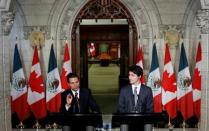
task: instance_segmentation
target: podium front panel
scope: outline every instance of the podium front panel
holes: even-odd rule
[[[73,125],[77,125],[80,124],[78,125],[89,126],[95,126],[95,127],[102,123],[102,118],[101,114],[77,114],[61,113],[53,113],[49,114],[48,118],[50,123],[48,124],[52,124],[55,123],[59,125],[69,125],[69,126]]]
[[[112,114],[112,123],[113,125],[122,124],[132,124],[136,123],[147,124],[152,124],[164,121],[167,121],[168,119],[168,118],[167,114],[163,113],[135,113],[131,114],[133,113],[116,113]]]

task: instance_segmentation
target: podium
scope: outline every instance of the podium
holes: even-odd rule
[[[112,125],[120,125],[120,131],[129,131],[129,126],[134,124],[135,125],[140,125],[144,127],[144,131],[152,131],[152,124],[158,123],[159,122],[163,122],[168,120],[168,115],[165,113],[132,113],[134,114],[130,113],[115,113],[113,114],[112,115]]]
[[[59,125],[71,127],[77,127],[75,126],[79,127],[83,126],[85,127],[87,131],[94,131],[94,128],[100,126],[102,123],[102,115],[100,114],[91,113],[87,114],[78,114],[62,113],[50,113],[48,117],[49,124],[51,124],[55,123]],[[77,130],[76,128],[75,130]]]

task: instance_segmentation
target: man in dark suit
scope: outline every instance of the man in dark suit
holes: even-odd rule
[[[93,97],[90,90],[87,88],[80,88],[79,83],[79,79],[77,75],[73,73],[70,73],[67,77],[68,82],[70,87],[71,88],[67,90],[62,93],[61,98],[62,103],[61,104],[60,112],[79,113],[90,113],[88,112],[100,113],[100,111],[99,107]]]
[[[91,89],[85,88],[80,88],[79,78],[76,74],[72,73],[70,73],[67,77],[67,79],[70,89],[68,89],[61,94],[61,105],[60,112],[63,113],[100,113],[100,111],[99,107],[94,99],[90,90]],[[82,124],[81,122],[79,125],[73,125],[75,126],[71,127],[71,130],[76,130],[76,131],[80,130],[84,130],[82,126],[80,124]]]
[[[118,101],[117,111],[120,113],[152,113],[153,111],[153,97],[151,88],[141,83],[140,78],[142,77],[143,73],[143,71],[141,67],[136,65],[132,65],[134,66],[129,67],[129,84],[121,88],[119,96]],[[130,130],[137,130],[137,125],[131,125],[133,128]],[[141,127],[140,128],[141,130]]]

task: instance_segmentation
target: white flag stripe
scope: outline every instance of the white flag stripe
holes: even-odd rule
[[[194,88],[193,93],[194,94],[196,95],[193,95],[193,100],[195,103],[196,101],[201,99],[201,91],[196,89],[195,90]]]
[[[12,99],[13,102],[15,100],[27,92],[27,87],[25,84],[25,86],[21,88],[20,87],[21,91],[18,91],[18,89],[15,89],[14,85],[18,85],[18,83],[12,83],[11,93]],[[25,79],[24,72],[23,74],[23,69],[22,68],[13,73],[13,81],[11,82],[18,82],[14,80],[16,79],[15,78],[22,76],[21,77],[21,79]]]
[[[154,79],[155,81],[160,80],[159,68],[156,68],[156,69],[151,72],[150,71],[150,76],[152,76],[156,78]]]
[[[59,78],[59,73],[57,68],[54,69],[47,74],[47,81],[46,85],[47,89],[46,98],[46,102],[48,102],[58,94],[62,91],[60,77]],[[52,83],[51,79],[52,81],[55,77],[59,82],[59,84],[57,88],[53,91],[49,91],[51,87],[51,81]],[[50,77],[54,77],[54,78],[50,78]]]
[[[153,97],[157,96],[157,95],[161,94],[161,88],[158,89],[153,91]]]
[[[70,61],[69,59],[68,61],[64,62],[63,65],[64,70],[66,71],[65,76],[67,76],[70,72],[71,74],[72,70],[70,64],[71,66]]]
[[[187,88],[187,90],[183,89],[179,89],[179,87],[176,89],[178,90],[177,93],[177,100],[178,100],[183,97],[187,94],[191,92],[192,91],[192,87],[190,83],[190,86],[185,88]]]
[[[163,92],[162,99],[162,104],[165,105],[176,98],[176,92],[172,92],[168,91],[165,92],[163,88],[162,90],[162,94]]]
[[[165,70],[169,73],[169,77],[174,74],[174,70],[173,70],[171,61],[170,61],[165,65],[164,70],[165,72]]]
[[[28,88],[28,101],[29,105],[31,105],[44,98],[45,96],[44,92],[41,93],[41,94],[37,92],[33,91],[35,92],[32,92],[31,88]]]
[[[41,75],[40,63],[39,62],[35,64],[34,64],[31,69],[31,74],[34,70],[36,74],[36,78],[40,77]]]
[[[159,88],[155,88],[154,86],[154,82],[160,80],[160,77],[159,68],[157,68],[151,72],[150,73],[148,77],[147,85],[152,88],[153,96],[154,97],[160,94],[161,94],[161,89],[162,91],[161,87]]]
[[[189,72],[189,68],[187,67],[185,68],[178,73],[178,79],[176,80],[178,80],[177,84],[178,82],[177,87],[177,91],[178,89],[177,94],[177,98],[178,100],[183,97],[187,94],[191,92],[192,90],[192,86],[191,84],[187,87],[184,86],[184,80],[187,79],[191,79],[190,73]]]
[[[13,88],[11,89],[12,101],[16,100],[18,98],[23,95],[27,92],[27,90],[26,85],[23,89],[23,91],[21,91],[21,92],[16,90],[16,89]]]

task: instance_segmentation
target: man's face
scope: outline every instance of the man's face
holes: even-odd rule
[[[74,89],[75,91],[79,89],[79,79],[76,77],[72,78],[69,78],[69,85],[73,91]]]
[[[129,72],[129,78],[130,84],[133,84],[134,85],[139,83],[140,81],[140,76],[138,76],[134,73],[130,71]]]

